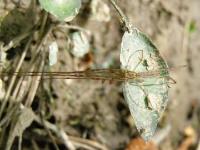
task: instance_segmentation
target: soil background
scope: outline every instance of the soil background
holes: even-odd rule
[[[170,71],[171,76],[178,83],[170,85],[168,106],[158,126],[158,133],[162,135],[159,131],[163,131],[170,125],[170,129],[158,145],[160,150],[178,150],[188,137],[186,131],[188,128],[194,131],[195,140],[189,144],[188,149],[197,149],[200,133],[200,32],[200,17],[199,12],[200,4],[200,0],[170,0],[166,1],[162,0],[118,0],[117,2],[134,26],[148,35],[152,40],[159,50],[162,56],[171,68],[176,68]],[[49,111],[54,121],[58,126],[63,128],[67,134],[96,141],[105,145],[110,149],[124,149],[132,139],[139,137],[138,133],[135,126],[123,97],[122,88],[121,83],[86,80],[53,80],[51,81],[43,81],[44,86],[46,91],[50,90],[53,96],[51,100],[45,97],[41,89],[39,89],[35,97],[34,101],[43,100],[50,101]],[[69,51],[67,36],[72,31],[66,30],[61,32],[61,29],[54,30],[48,38],[47,44],[56,40],[59,46],[58,63],[50,69],[53,71],[66,71],[85,70],[89,68],[104,68],[106,67],[119,68],[120,64],[119,58],[121,39],[123,35],[123,27],[119,20],[119,17],[114,9],[108,1],[104,1],[110,7],[110,20],[106,22],[91,19],[90,1],[85,0],[79,14],[71,24],[84,28],[90,32],[90,51],[85,57],[81,58],[73,57]],[[0,15],[5,14],[14,9],[28,8],[31,0],[21,0],[19,4],[17,0],[4,0],[0,2]],[[37,3],[36,19],[32,21],[30,17],[28,23],[40,19],[41,9]],[[33,149],[26,144],[27,138],[23,145],[24,149]],[[8,61],[12,62],[19,56],[16,56]],[[1,34],[0,38],[4,40],[6,36]],[[25,135],[29,135],[28,130],[26,130]],[[51,19],[56,20],[51,15]],[[186,65],[185,68],[180,66]],[[7,27],[11,30],[13,28]]]

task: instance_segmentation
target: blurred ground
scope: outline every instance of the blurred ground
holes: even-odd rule
[[[166,111],[159,125],[158,132],[170,126],[170,129],[158,146],[162,150],[174,150],[178,149],[183,150],[182,146],[190,136],[195,137],[186,149],[196,150],[200,135],[200,70],[199,66],[200,62],[200,17],[199,12],[200,0],[170,0],[166,1],[158,0],[136,0],[132,1],[125,0],[117,2],[130,19],[133,25],[148,35],[159,49],[161,54],[168,63],[170,67],[175,68],[170,74],[178,83],[172,84],[170,90],[170,100]],[[49,120],[65,130],[68,135],[90,139],[106,145],[110,149],[124,149],[131,139],[139,136],[124,100],[120,83],[113,83],[97,81],[83,80],[54,80],[50,81],[43,81],[43,89],[39,89],[35,97],[34,102],[39,103],[38,101],[44,100],[48,105]],[[89,54],[81,59],[74,57],[69,53],[68,36],[73,31],[65,28],[58,28],[52,31],[48,38],[47,45],[56,39],[59,46],[59,62],[51,68],[51,71],[65,71],[84,70],[90,68],[104,68],[106,67],[119,68],[120,64],[119,59],[119,53],[121,38],[123,34],[122,26],[119,21],[117,14],[110,4],[106,1],[111,10],[111,18],[108,22],[98,21],[91,17],[89,5],[90,1],[83,1],[84,6],[81,10],[80,15],[71,23],[87,30],[90,32],[89,37],[91,45]],[[0,20],[3,15],[14,9],[25,8],[29,5],[30,0],[12,1],[8,0],[0,1]],[[38,4],[35,12],[36,16],[35,20],[39,20],[40,10]],[[0,33],[0,41],[4,40],[9,41],[9,37],[5,39],[5,34]],[[24,147],[32,149],[33,148],[26,145],[27,139],[25,135]],[[29,129],[23,134],[29,135]],[[180,68],[181,65],[187,65],[187,67]],[[50,96],[46,93],[50,92]],[[28,31],[28,24],[26,26]],[[13,29],[8,27],[11,31]]]

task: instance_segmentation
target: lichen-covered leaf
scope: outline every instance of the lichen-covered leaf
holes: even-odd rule
[[[69,22],[67,21],[71,21],[78,13],[81,6],[81,0],[39,0],[40,3],[42,7],[43,8],[48,12],[50,13],[59,19],[59,20]]]
[[[134,119],[136,126],[140,133],[142,137],[146,140],[150,139],[153,135],[156,129],[159,120],[167,104],[168,98],[168,84],[167,86],[168,74],[167,65],[160,55],[157,49],[145,34],[136,29],[132,29],[130,33],[126,32],[123,37],[122,41],[120,59],[122,68],[127,70],[134,71],[139,73],[140,72],[159,71],[159,74],[156,76],[142,78],[142,77],[136,78],[138,79],[129,80],[124,83],[123,91],[131,113]]]

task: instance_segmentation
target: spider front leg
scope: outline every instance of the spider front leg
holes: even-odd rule
[[[143,50],[138,50],[136,51],[129,56],[127,64],[126,69],[133,71],[135,71],[138,66],[143,62],[144,54],[143,55]],[[132,65],[132,61],[135,61],[136,58],[138,61],[136,64],[137,65]]]
[[[128,61],[126,68],[128,70],[136,72],[137,68],[141,66],[147,68],[148,66],[147,61],[148,60],[144,59],[144,55],[143,50],[138,50],[136,51],[129,56]],[[152,110],[152,106],[149,97],[148,99],[148,94],[143,87],[139,84],[137,83],[142,82],[144,81],[141,79],[134,79],[134,81],[133,82],[129,81],[129,84],[133,86],[136,86],[142,90],[144,94],[144,105],[146,109]],[[136,62],[135,63],[135,58],[138,61]],[[137,64],[135,65],[133,67],[133,64]]]

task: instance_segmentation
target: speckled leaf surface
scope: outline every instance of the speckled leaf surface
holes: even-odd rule
[[[71,21],[78,13],[81,6],[81,0],[39,0],[40,3],[42,7],[43,8],[48,12],[57,17],[59,20],[64,21]]]
[[[133,117],[137,128],[141,135],[145,140],[149,140],[153,135],[155,131],[160,118],[167,104],[168,98],[168,84],[167,86],[168,74],[167,66],[166,64],[160,55],[158,50],[146,36],[146,35],[136,29],[132,29],[131,33],[125,32],[125,33],[122,39],[120,59],[122,69],[138,72],[142,72],[157,71],[159,70],[159,75],[155,76],[135,79],[124,82],[123,89],[124,95],[129,107],[131,114]]]

